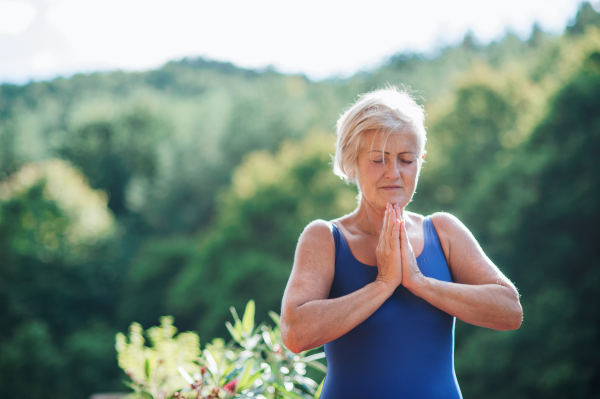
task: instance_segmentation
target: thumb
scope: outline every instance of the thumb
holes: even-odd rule
[[[404,220],[401,221],[400,230],[400,242],[401,250],[403,253],[407,253],[411,251],[412,251],[412,247],[409,241],[408,242],[408,237]]]

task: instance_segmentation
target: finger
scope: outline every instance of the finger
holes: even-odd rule
[[[388,208],[386,204],[386,209],[384,213],[383,222],[381,231],[380,235],[380,239],[385,236],[386,224],[386,220],[387,218]]]
[[[400,232],[400,219],[396,216],[394,219],[393,233],[392,236],[392,241],[396,246],[399,242]]]
[[[400,232],[400,239],[401,251],[406,254],[411,254],[412,252],[412,247],[409,241],[408,242],[408,237],[405,224],[405,220],[401,221]]]
[[[386,234],[389,228],[389,216],[391,209],[391,207],[389,203],[387,203],[386,206],[386,210],[384,215],[384,219],[383,223],[382,232],[383,235],[388,235]]]
[[[394,232],[396,229],[395,220],[396,222],[396,213],[392,205],[391,207],[388,225],[388,231],[386,235],[389,248],[392,249],[395,247],[396,243],[395,243],[393,238]]]
[[[394,212],[392,204],[389,204],[389,207],[386,222],[386,229],[385,236],[384,240],[386,245],[386,248],[390,249],[392,244],[390,234],[393,228],[393,212]]]
[[[393,232],[395,226],[394,222],[396,219],[396,212],[392,205],[391,207],[389,216],[388,227],[388,236],[392,237],[390,236],[394,233]]]
[[[403,211],[399,206],[397,203],[393,205],[395,206],[396,211],[396,218],[398,221],[399,222],[403,220],[402,215]],[[400,225],[398,225],[398,231],[400,231]],[[400,232],[399,235],[400,237]]]
[[[403,208],[402,210],[396,202],[395,206],[397,210],[397,216],[399,220],[404,220],[403,215]]]
[[[407,240],[407,234],[405,226],[405,221],[402,220],[400,223],[400,240],[401,250],[404,252],[407,247],[406,248]]]

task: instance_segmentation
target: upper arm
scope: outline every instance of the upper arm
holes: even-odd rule
[[[437,213],[433,215],[432,220],[437,231],[454,281],[457,283],[474,285],[487,284],[498,284],[517,290],[510,281],[486,255],[470,231],[455,217],[447,213]]]
[[[296,250],[293,268],[284,293],[282,304],[282,317],[286,309],[296,307],[313,300],[328,298],[334,276],[335,264],[335,245],[330,224],[321,220],[317,220],[310,223],[301,234]]]

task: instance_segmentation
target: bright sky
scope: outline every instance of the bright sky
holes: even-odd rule
[[[371,0],[367,1],[315,0],[294,1],[272,0],[238,0],[0,0],[0,82],[24,83],[31,79],[47,79],[59,75],[68,76],[74,73],[113,69],[140,70],[155,68],[168,61],[186,56],[199,56],[231,62],[242,67],[259,68],[271,65],[281,72],[302,72],[315,79],[336,75],[346,76],[360,69],[377,66],[388,56],[401,51],[429,51],[445,44],[456,44],[469,29],[482,44],[502,38],[508,28],[524,38],[528,36],[535,21],[545,30],[559,35],[576,14],[581,1],[569,0],[515,0],[493,1],[472,0],[410,1]]]

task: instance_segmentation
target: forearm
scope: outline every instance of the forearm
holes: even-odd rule
[[[375,281],[352,293],[338,298],[318,300],[314,300],[295,307],[290,307],[282,309],[282,334],[285,338],[286,346],[296,353],[314,348],[329,342],[347,333],[370,316],[390,297],[394,290],[389,284],[379,281]]]
[[[522,317],[522,310],[516,290],[510,287],[498,284],[470,285],[442,281],[431,278],[424,277],[416,287],[411,287],[411,292],[425,300],[432,305],[455,317],[467,323],[498,330],[505,330],[516,329],[521,325]]]

